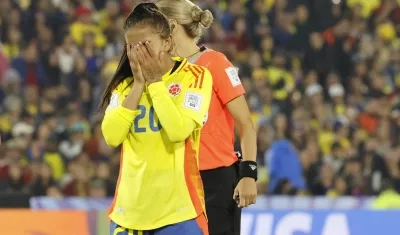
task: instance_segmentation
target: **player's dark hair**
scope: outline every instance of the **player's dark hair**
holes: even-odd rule
[[[133,10],[129,15],[126,20],[123,27],[125,32],[129,29],[133,27],[141,27],[152,26],[156,32],[156,33],[160,34],[161,38],[166,39],[171,36],[171,28],[167,19],[158,9],[158,7],[153,3],[139,3]],[[111,95],[113,90],[122,82],[127,78],[133,76],[130,66],[129,61],[127,54],[127,47],[125,44],[123,51],[119,64],[116,71],[111,80],[107,86],[102,97],[99,107],[103,109],[107,106],[110,101]]]

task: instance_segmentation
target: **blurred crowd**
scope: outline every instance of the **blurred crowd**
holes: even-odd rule
[[[258,133],[258,163],[262,166],[259,172],[259,193],[325,195],[329,196],[352,195],[374,195],[385,189],[400,189],[400,42],[398,38],[400,31],[400,0],[202,0],[197,2],[202,8],[211,10],[216,20],[200,42],[223,53],[238,67],[247,98]],[[100,197],[113,196],[119,165],[119,149],[108,148],[103,139],[100,126],[102,115],[97,108],[104,87],[116,69],[124,43],[122,25],[125,18],[139,1],[128,0],[1,0],[0,5],[0,132],[1,136],[0,155],[0,193],[23,193],[35,196],[81,196]]]

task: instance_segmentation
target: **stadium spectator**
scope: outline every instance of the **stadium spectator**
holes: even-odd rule
[[[266,162],[268,167],[269,177],[270,181],[269,182],[268,192],[281,194],[281,189],[276,188],[283,187],[282,184],[290,184],[292,188],[297,190],[301,190],[305,188],[305,183],[303,177],[303,171],[302,166],[300,160],[300,156],[298,155],[296,147],[292,144],[286,139],[280,139],[273,143],[270,147],[266,154]]]
[[[32,194],[35,196],[46,196],[47,194],[47,189],[57,184],[55,180],[52,176],[52,171],[50,166],[46,164],[41,164],[40,166],[40,170],[39,175],[36,179],[33,184],[32,190]]]

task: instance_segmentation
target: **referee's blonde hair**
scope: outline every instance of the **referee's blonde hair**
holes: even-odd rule
[[[209,28],[214,20],[212,13],[208,10],[203,11],[200,7],[189,0],[161,0],[156,4],[159,9],[168,19],[176,21],[180,25],[182,26],[189,37],[195,40],[199,40],[203,34],[204,28]]]

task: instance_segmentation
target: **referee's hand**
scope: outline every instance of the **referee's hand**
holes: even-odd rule
[[[256,182],[253,178],[247,177],[243,177],[239,182],[234,191],[233,198],[237,203],[239,208],[247,207],[248,206],[256,203],[257,193],[257,187]]]

